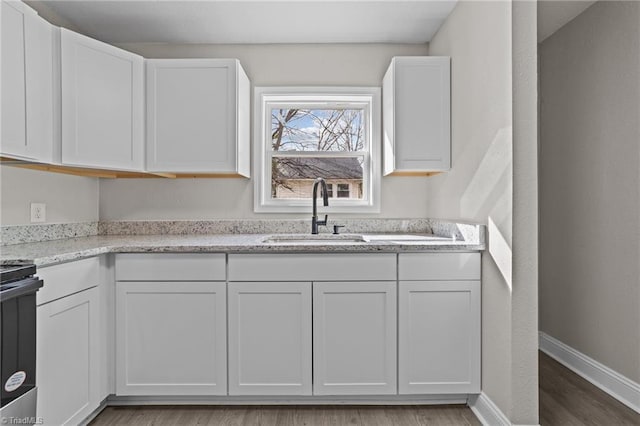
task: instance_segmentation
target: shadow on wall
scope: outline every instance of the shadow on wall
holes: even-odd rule
[[[512,182],[513,164],[512,127],[506,127],[499,130],[496,134],[479,164],[461,198],[460,205],[460,217],[487,217],[488,250],[510,290],[512,286],[512,214],[513,186]]]

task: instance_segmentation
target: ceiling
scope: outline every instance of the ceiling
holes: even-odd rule
[[[148,1],[129,0],[113,1],[77,0],[39,0],[26,2],[52,23],[72,29],[108,43],[209,43],[232,44],[275,43],[424,43],[430,40],[454,8],[457,0],[379,0],[375,1],[363,0],[286,0],[282,1],[260,0],[199,0]]]

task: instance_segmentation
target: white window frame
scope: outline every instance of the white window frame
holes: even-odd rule
[[[344,107],[365,108],[365,133],[368,139],[366,151],[359,151],[365,158],[363,181],[363,198],[359,200],[331,198],[328,207],[318,207],[322,213],[380,213],[381,161],[381,91],[380,87],[254,87],[254,126],[253,130],[254,148],[254,211],[258,213],[311,213],[312,199],[272,199],[271,194],[271,108],[277,106],[327,108]],[[329,152],[326,156],[336,155]]]

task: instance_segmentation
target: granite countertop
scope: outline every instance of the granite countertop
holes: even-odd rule
[[[0,262],[5,263],[18,260],[34,262],[38,267],[110,253],[154,253],[177,252],[256,253],[339,253],[388,252],[392,253],[407,252],[459,252],[480,251],[485,249],[484,238],[468,240],[424,234],[343,234],[337,236],[322,234],[314,240],[303,240],[311,236],[307,234],[211,234],[204,235],[193,234],[189,235],[103,235],[53,240],[41,242],[7,245],[0,248]]]

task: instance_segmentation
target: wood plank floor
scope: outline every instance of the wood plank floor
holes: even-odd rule
[[[544,426],[603,426],[640,425],[640,415],[557,362],[542,352],[539,352],[540,424]]]
[[[221,407],[183,406],[108,407],[92,422],[90,426],[125,425],[148,426],[173,425],[259,426],[412,426],[435,425],[452,426],[481,425],[468,407],[459,405],[447,406],[389,406],[385,407],[367,406],[234,406]]]
[[[256,426],[360,426],[418,426],[427,425],[460,426],[480,424],[468,407],[456,405],[443,406],[390,406],[386,407],[364,406],[207,406],[158,406],[108,407],[92,422],[91,426],[124,425],[148,426],[175,425]],[[540,399],[540,425],[545,426],[640,426],[640,415],[608,395],[540,351],[539,359]]]

